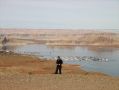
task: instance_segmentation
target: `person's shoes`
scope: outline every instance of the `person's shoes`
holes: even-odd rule
[[[57,73],[52,73],[55,74],[59,74]]]

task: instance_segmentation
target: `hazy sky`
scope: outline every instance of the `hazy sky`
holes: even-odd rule
[[[0,27],[15,28],[60,28],[85,29],[119,29],[119,0],[0,0]]]

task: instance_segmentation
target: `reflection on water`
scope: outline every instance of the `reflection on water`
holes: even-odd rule
[[[92,56],[102,58],[108,58],[109,60],[109,62],[102,62],[86,61],[71,60],[67,60],[63,62],[65,63],[74,64],[80,64],[81,68],[87,71],[97,71],[102,72],[109,75],[115,76],[119,76],[119,58],[118,60],[119,56],[119,48],[105,47],[88,47],[84,46],[84,47],[79,46],[75,47],[71,46],[69,47],[65,46],[59,47],[61,46],[53,47],[44,45],[34,44],[33,45],[29,45],[17,47],[14,51],[18,53],[24,53],[36,55],[40,57],[40,56],[44,56],[46,58],[53,58],[59,56],[63,57],[67,57],[84,56]]]
[[[51,45],[46,47],[54,49],[56,48],[63,49],[74,49],[76,47],[74,46],[67,46],[69,45],[62,46],[64,45],[60,46],[58,45],[56,46]]]
[[[89,50],[97,52],[115,52],[117,50],[118,52],[118,49],[113,47],[88,47]]]

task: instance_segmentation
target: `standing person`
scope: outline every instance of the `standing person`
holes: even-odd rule
[[[56,62],[57,66],[56,67],[55,75],[56,73],[57,75],[59,70],[59,74],[63,74],[62,73],[61,69],[62,71],[62,66],[63,62],[61,58],[60,57],[59,55],[58,58]]]
[[[7,44],[8,40],[5,36],[4,39],[2,41],[2,48],[5,52],[7,49]]]

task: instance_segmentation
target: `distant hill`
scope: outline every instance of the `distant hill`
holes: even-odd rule
[[[98,45],[105,46],[119,46],[119,33],[115,32],[95,31],[97,30],[82,30],[84,29],[79,30],[75,30],[67,29],[68,30],[62,29],[0,29],[0,41],[1,41],[5,34],[8,37],[11,42],[12,43],[16,43],[14,42],[21,43],[19,42],[25,43],[23,42],[28,43],[25,41],[31,40],[29,41],[34,41],[34,43],[42,43],[48,45],[91,45],[100,46]]]
[[[88,45],[105,45],[109,46],[114,45],[119,45],[119,33],[115,33],[105,32],[97,32],[95,33],[91,33],[85,34],[80,38],[79,39],[80,43],[84,43]]]

